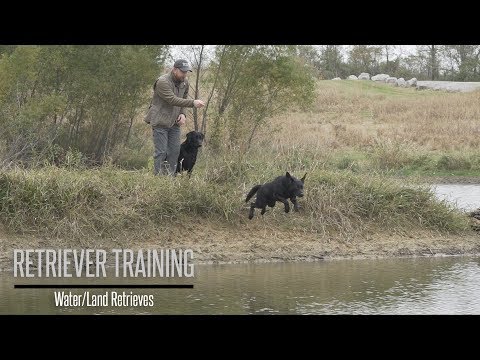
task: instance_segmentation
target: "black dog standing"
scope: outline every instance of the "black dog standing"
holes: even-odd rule
[[[303,191],[306,174],[299,180],[291,175],[287,171],[285,176],[280,176],[270,182],[260,185],[254,186],[247,195],[245,202],[248,202],[253,195],[257,192],[256,201],[251,203],[249,215],[249,219],[253,219],[255,207],[262,209],[261,214],[263,215],[266,211],[266,206],[274,207],[277,200],[284,204],[286,213],[290,212],[290,206],[288,200],[289,198],[294,206],[294,210],[298,212],[299,206],[296,197],[303,197],[304,195]]]
[[[179,156],[176,169],[176,173],[179,173],[183,171],[188,171],[189,175],[191,173],[196,162],[198,150],[202,145],[204,138],[204,134],[196,131],[192,131],[186,134],[186,140],[181,144]]]

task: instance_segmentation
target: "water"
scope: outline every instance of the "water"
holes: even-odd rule
[[[13,278],[12,273],[1,273],[0,278],[0,314],[480,314],[480,257],[449,257],[445,258],[415,258],[364,260],[342,260],[305,263],[282,263],[227,265],[197,265],[194,280],[181,279],[181,283],[190,283],[194,285],[194,289],[118,289],[127,293],[153,295],[154,307],[123,307],[103,306],[91,307],[81,306],[55,307],[53,289],[13,289],[13,283],[27,283]],[[92,294],[103,294],[113,289],[89,289]],[[81,295],[85,289],[67,290]],[[78,278],[63,283],[78,283]],[[129,283],[140,283],[129,279]],[[93,283],[101,283],[97,278]]]
[[[476,184],[472,185],[456,184],[442,184],[432,186],[432,189],[437,197],[442,200],[445,200],[463,210],[468,211],[472,211],[480,207],[480,185]]]

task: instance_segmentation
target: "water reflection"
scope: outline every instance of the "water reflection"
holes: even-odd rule
[[[450,257],[446,258],[426,258],[328,261],[311,263],[290,263],[223,265],[202,265],[196,267],[196,277],[187,281],[194,284],[194,289],[148,289],[134,290],[133,294],[155,294],[155,307],[107,307],[103,308],[71,307],[58,308],[54,306],[53,289],[13,289],[13,276],[9,273],[2,273],[0,277],[0,313],[31,314],[480,314],[480,260],[474,257]],[[106,290],[89,290],[93,293],[100,294]],[[77,288],[71,292],[80,293],[84,291]]]
[[[472,211],[480,207],[480,185],[450,184],[441,184],[432,186],[432,190],[439,199],[444,200],[456,206],[457,207],[466,211]]]

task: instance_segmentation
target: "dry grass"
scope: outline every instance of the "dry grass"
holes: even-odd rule
[[[277,129],[273,134],[269,131],[260,136],[260,142],[271,144],[277,150],[289,149],[295,147],[313,148],[319,151],[329,151],[339,149],[367,149],[379,143],[389,142],[407,144],[412,148],[428,151],[478,150],[480,143],[480,92],[466,93],[450,93],[427,91],[420,91],[410,88],[396,88],[389,85],[357,81],[319,81],[317,88],[318,97],[315,105],[311,111],[284,114],[271,119],[272,128]]]
[[[0,173],[0,220],[10,231],[27,234],[40,234],[60,238],[70,237],[82,241],[89,238],[105,239],[126,236],[137,239],[156,235],[158,229],[169,232],[171,228],[181,224],[190,224],[196,218],[225,223],[233,228],[243,228],[252,221],[247,220],[248,205],[244,201],[245,195],[253,185],[264,183],[284,172],[282,166],[287,157],[275,164],[265,165],[261,172],[251,163],[237,163],[228,159],[211,160],[209,167],[199,167],[191,178],[180,176],[175,178],[157,177],[143,171],[129,172],[114,168],[106,168],[95,170],[72,170],[47,167],[37,170],[16,170]],[[281,205],[271,209],[263,217],[258,214],[254,222],[268,221],[271,225],[283,231],[289,230],[334,237],[349,242],[359,237],[384,231],[408,235],[409,231],[426,229],[448,233],[462,233],[469,229],[467,218],[447,204],[437,201],[432,192],[425,188],[407,188],[399,181],[380,174],[359,175],[348,172],[336,172],[317,170],[312,165],[307,178],[306,197],[299,200],[303,210],[298,213],[285,214]],[[303,174],[297,166],[295,175]]]

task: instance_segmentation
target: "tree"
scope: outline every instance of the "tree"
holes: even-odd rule
[[[399,69],[400,63],[400,56],[393,57],[397,54],[397,46],[393,45],[383,45],[381,49],[382,49],[382,53],[385,58],[385,62],[379,65],[382,73],[390,74],[392,76],[396,76]]]
[[[322,75],[322,69],[323,71],[321,55],[318,50],[315,46],[309,45],[299,45],[297,48],[297,53],[299,58],[302,59],[305,65],[310,67],[312,71],[317,77]]]
[[[3,52],[0,61],[0,126],[6,130],[0,133],[0,140],[7,149],[4,161],[29,161],[35,157],[40,158],[47,157],[52,148],[66,150],[73,149],[82,153],[96,163],[100,163],[118,146],[127,146],[131,137],[133,121],[151,97],[151,92],[147,92],[163,63],[168,47],[162,46],[122,46],[19,46]]]
[[[449,74],[452,80],[463,81],[476,81],[480,80],[480,45],[445,45],[443,48],[443,55],[446,61],[446,67],[445,72]]]
[[[416,63],[417,70],[420,78],[432,80],[438,80],[439,76],[440,61],[439,52],[439,45],[418,45],[416,55],[412,56]]]
[[[379,72],[379,64],[381,59],[382,53],[382,46],[360,45],[354,45],[349,52],[349,65],[351,73],[358,74],[362,72],[366,72],[371,74]]]
[[[335,77],[343,77],[347,76],[345,67],[343,61],[342,50],[343,50],[342,46],[336,45],[326,45],[321,47],[320,54],[320,60],[322,77],[325,79],[331,79]]]
[[[178,49],[180,55],[192,64],[193,74],[193,80],[190,84],[191,97],[194,99],[203,99],[205,95],[210,90],[206,81],[206,76],[209,70],[209,64],[215,50],[215,46],[197,45],[190,45],[186,46],[179,46]],[[193,116],[194,130],[199,131],[206,132],[206,125],[208,104],[207,100],[207,107],[204,109],[202,119],[200,119],[198,109],[193,107]]]
[[[228,45],[217,47],[211,66],[216,72],[211,74],[210,80],[215,83],[214,106],[211,143],[215,147],[219,147],[225,130],[225,140],[230,148],[238,148],[246,151],[251,145],[257,130],[266,123],[267,118],[290,107],[309,105],[314,99],[314,79],[308,67],[306,68],[297,56],[297,50],[295,46],[236,46]]]
[[[430,45],[429,48],[429,65],[431,76],[431,80],[439,79],[438,78],[438,73],[439,63],[437,55],[438,49],[436,45]]]

